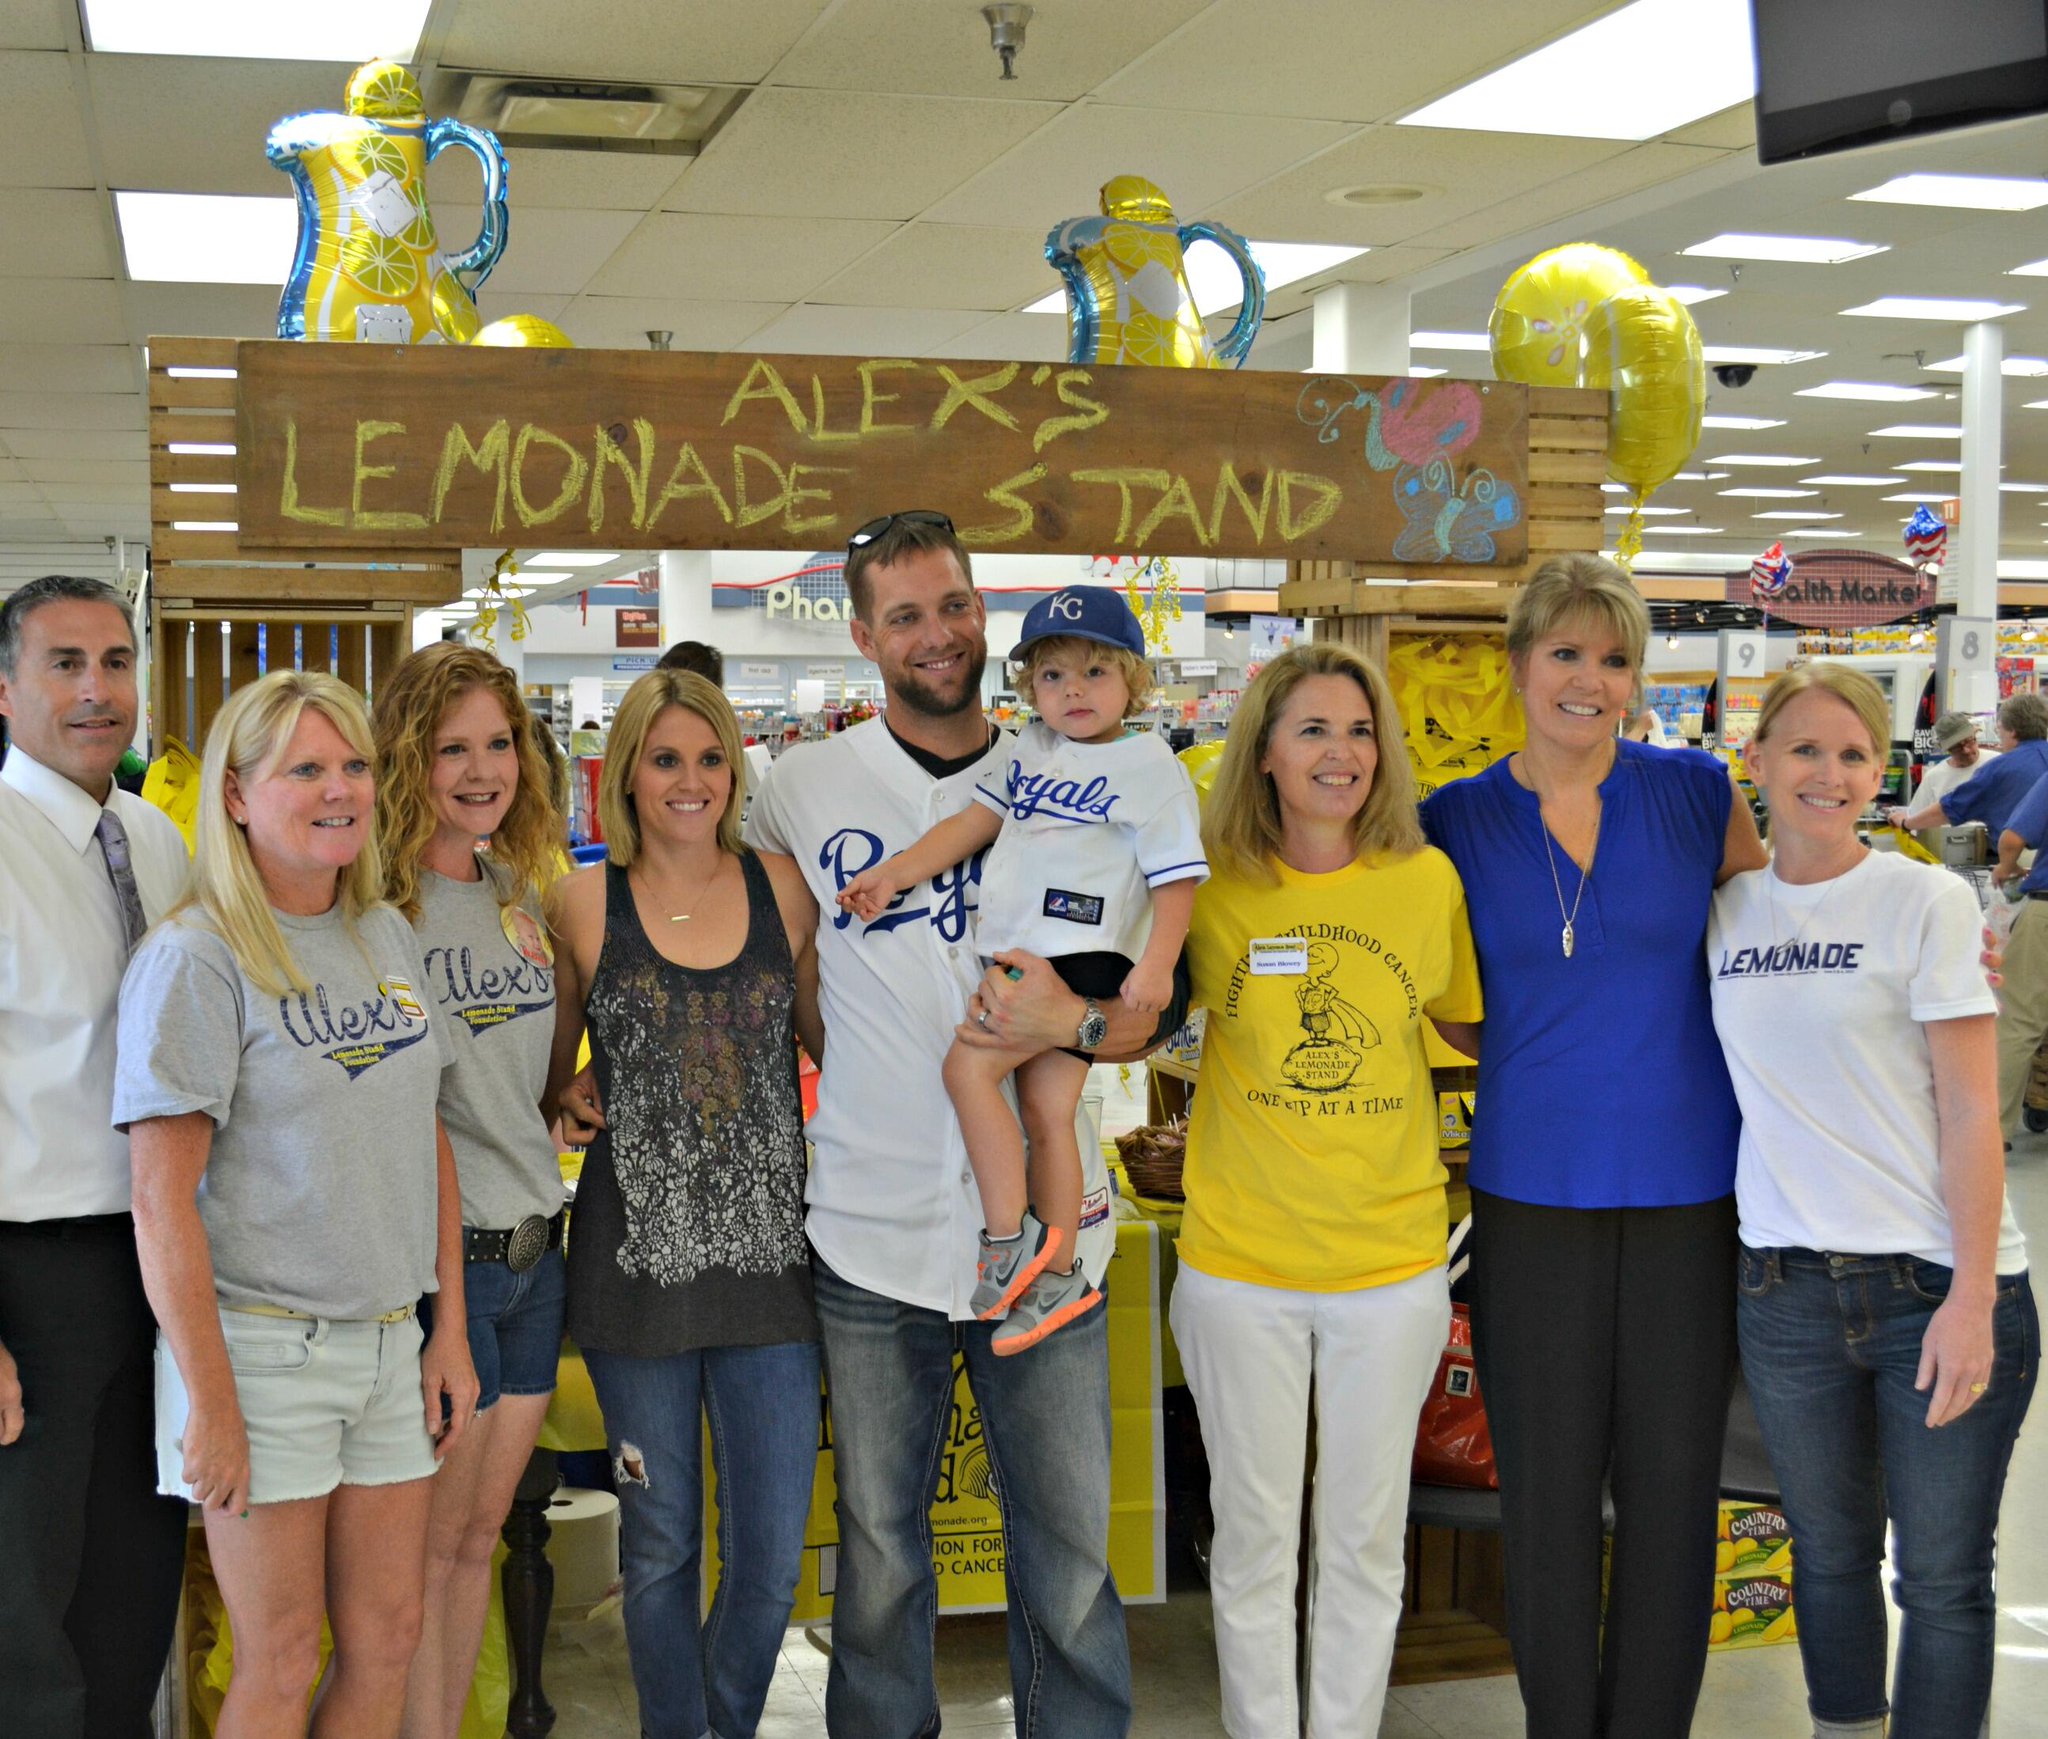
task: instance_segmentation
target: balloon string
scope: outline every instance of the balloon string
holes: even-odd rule
[[[1615,560],[1625,572],[1632,572],[1634,563],[1641,553],[1644,533],[1643,504],[1650,492],[1638,485],[1630,496],[1629,515],[1617,546]]]

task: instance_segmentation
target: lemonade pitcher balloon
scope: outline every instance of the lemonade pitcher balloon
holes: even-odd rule
[[[293,179],[300,223],[295,259],[279,303],[278,331],[281,338],[359,342],[468,343],[481,325],[473,296],[504,251],[508,227],[506,158],[495,136],[451,118],[426,119],[421,91],[408,69],[392,61],[372,61],[356,69],[346,86],[345,113],[304,113],[278,122],[265,142],[268,158]],[[443,253],[426,200],[426,164],[450,146],[460,146],[476,156],[483,172],[482,223],[474,242],[459,253]]]
[[[1164,192],[1143,176],[1115,177],[1100,189],[1100,215],[1066,220],[1047,236],[1046,257],[1067,283],[1071,361],[1078,363],[1128,363],[1153,366],[1217,368],[1241,366],[1261,323],[1265,291],[1264,274],[1242,237],[1213,221],[1179,224]],[[1185,268],[1186,249],[1205,239],[1223,248],[1236,264],[1242,281],[1241,311],[1228,334],[1219,342],[1210,341]]]

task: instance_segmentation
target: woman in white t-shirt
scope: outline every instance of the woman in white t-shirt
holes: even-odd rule
[[[1902,1739],[1976,1739],[1988,1714],[1994,1653],[1996,1524],[2007,1464],[2033,1388],[2040,1338],[2021,1236],[2005,1198],[1995,1076],[1994,1003],[1978,960],[1978,908],[1968,885],[1944,871],[1861,845],[1856,824],[1883,777],[1889,713],[1875,683],[1840,666],[1815,663],[1781,677],[1766,696],[1746,757],[1770,804],[1773,865],[1735,877],[1718,891],[1707,937],[1715,1019],[1744,1119],[1736,1176],[1741,1239],[1739,1329],[1743,1362],[1794,1538],[1798,1632],[1816,1735],[1884,1735]],[[1902,1629],[1890,1701],[1885,1695],[1886,1615],[1881,1579],[1889,1520]]]

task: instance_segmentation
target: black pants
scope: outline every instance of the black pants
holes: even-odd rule
[[[152,1362],[156,1329],[142,1288],[132,1230],[124,1217],[48,1226],[0,1222],[0,1337],[18,1365],[27,1423],[14,1445],[0,1448],[0,1728],[12,1739],[148,1739],[153,1697],[171,1644],[184,1561],[186,1504],[155,1495]]]
[[[1589,1210],[1533,1206],[1474,1190],[1471,1282],[1474,1349],[1499,1468],[1506,1558],[1508,1617],[1530,1739],[1686,1739],[1702,1677],[1710,1623],[1720,1465],[1733,1364],[1736,1219],[1733,1197],[1681,1208]],[[1610,1482],[1616,1522],[1603,1648],[1601,1629],[1602,1480]]]

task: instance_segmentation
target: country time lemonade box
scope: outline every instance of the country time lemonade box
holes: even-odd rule
[[[1782,1512],[1768,1505],[1722,1502],[1719,1513],[1713,1608],[1710,1620],[1710,1653],[1793,1641],[1797,1637],[1792,1585],[1792,1546],[1789,1525]]]

